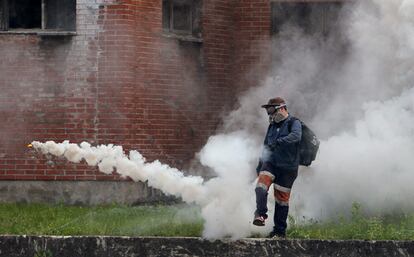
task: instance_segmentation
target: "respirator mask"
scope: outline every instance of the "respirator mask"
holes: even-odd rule
[[[287,118],[283,115],[283,114],[279,112],[279,109],[286,106],[284,103],[283,105],[275,106],[271,106],[266,109],[267,113],[269,117],[269,123],[278,123],[282,121]]]

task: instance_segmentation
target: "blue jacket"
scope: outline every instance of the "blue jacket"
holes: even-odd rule
[[[281,168],[291,170],[297,170],[299,165],[299,145],[302,135],[302,126],[300,121],[296,119],[289,115],[288,118],[281,122],[281,124],[277,124],[273,123],[269,125],[264,142],[264,149],[263,154],[261,160],[263,162],[270,162],[273,166],[277,168]],[[290,128],[289,127],[289,123],[291,123]]]

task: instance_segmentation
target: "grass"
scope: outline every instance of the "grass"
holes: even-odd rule
[[[114,205],[110,206],[85,207],[75,206],[35,204],[0,204],[0,234],[27,235],[102,235],[125,236],[201,236],[203,227],[203,221],[198,207],[183,205],[165,206],[161,205],[155,206],[134,206],[136,207]],[[304,224],[298,224],[293,218],[289,216],[289,228],[287,232],[289,238],[306,239],[350,239],[373,240],[414,240],[414,214],[410,214],[375,217],[364,216],[360,204],[353,204],[350,218],[338,217],[333,220],[321,222],[309,221]]]
[[[200,214],[199,208],[187,206],[139,206],[135,207],[121,206],[108,206],[88,207],[38,204],[0,204],[0,234],[29,235],[103,235],[126,236],[201,236],[203,223]]]
[[[339,217],[334,220],[326,221],[322,223],[315,221],[309,222],[305,225],[297,225],[295,221],[292,217],[289,217],[290,226],[288,232],[288,236],[292,238],[309,239],[335,239],[342,240],[347,239],[370,240],[414,240],[414,214],[400,214],[381,216],[366,216],[362,214],[362,206],[355,202],[352,207],[351,216],[350,218]]]

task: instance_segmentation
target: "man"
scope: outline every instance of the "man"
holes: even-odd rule
[[[257,168],[258,176],[258,180],[255,191],[256,193],[256,209],[253,224],[257,226],[264,226],[267,218],[267,199],[269,187],[273,184],[274,186],[275,206],[274,221],[274,228],[268,237],[279,237],[283,238],[286,236],[287,220],[289,208],[289,201],[291,189],[298,173],[299,161],[299,145],[302,134],[302,129],[301,122],[289,115],[286,103],[282,97],[277,97],[269,100],[267,104],[261,106],[266,109],[270,122],[264,142],[264,149]]]

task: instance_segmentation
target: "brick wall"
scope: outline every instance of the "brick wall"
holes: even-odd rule
[[[117,175],[103,175],[96,170],[83,164],[69,164],[64,160],[46,157],[28,150],[25,145],[33,140],[69,140],[76,143],[87,141],[93,144],[106,144],[111,143],[123,145],[126,150],[137,149],[149,160],[157,159],[180,168],[185,167],[220,123],[221,117],[235,103],[237,92],[258,83],[268,67],[266,55],[270,34],[270,0],[219,0],[203,1],[202,42],[183,40],[166,36],[162,29],[162,0],[77,0],[77,36],[41,37],[35,34],[0,34],[0,180],[120,180]]]
[[[62,141],[66,139],[76,142],[86,140],[96,144],[98,134],[97,119],[99,112],[97,107],[98,81],[98,61],[101,53],[100,34],[104,28],[98,23],[105,19],[101,16],[102,8],[97,1],[77,1],[77,35],[73,37],[67,36],[63,37],[59,36],[41,37],[33,33],[25,34],[0,34],[0,85],[1,89],[0,108],[0,116],[2,120],[0,127],[0,180],[69,180],[112,179],[117,177],[103,176],[94,169],[82,164],[70,165],[63,160],[53,159],[49,160],[28,150],[25,145],[33,140],[49,140]]]
[[[269,0],[241,0],[237,2],[236,9],[235,22],[237,28],[235,38],[235,45],[234,68],[235,70],[234,83],[238,88],[238,90],[244,90],[253,86],[258,86],[261,81],[266,77],[265,75],[270,67],[271,37],[271,10]]]
[[[203,127],[203,113],[198,113],[197,109],[203,105],[204,92],[204,86],[202,62],[202,43],[182,41],[164,36],[162,28],[162,1],[141,1],[138,5],[138,16],[136,30],[137,52],[137,63],[135,73],[137,77],[134,97],[137,104],[136,108],[140,110],[141,119],[136,123],[133,148],[140,150],[149,160],[160,158],[165,162],[179,167],[185,162],[191,159],[203,139],[199,137]]]

